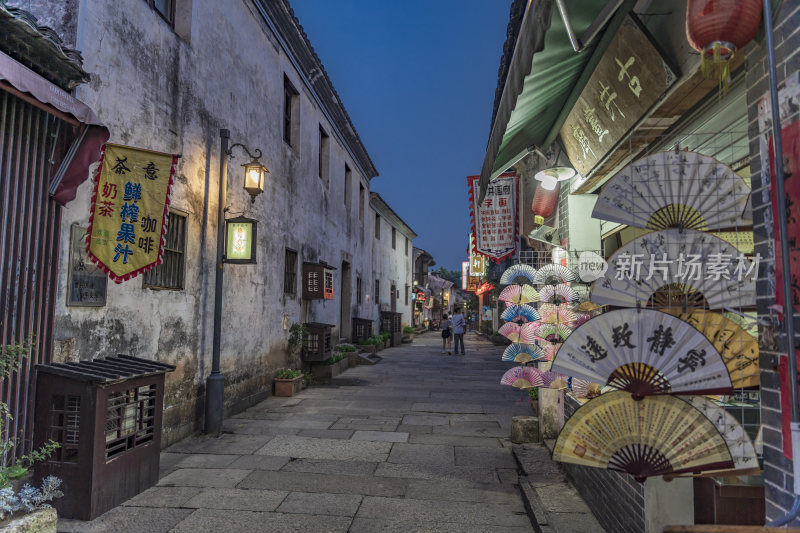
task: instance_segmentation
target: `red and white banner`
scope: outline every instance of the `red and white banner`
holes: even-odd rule
[[[468,176],[470,211],[472,225],[472,232],[476,235],[474,252],[486,256],[494,261],[498,262],[513,254],[516,250],[518,240],[517,199],[517,177],[512,173],[506,173],[501,175],[489,184],[485,198],[481,204],[477,205],[479,194],[479,176]]]

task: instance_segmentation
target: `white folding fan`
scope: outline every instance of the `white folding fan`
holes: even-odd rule
[[[574,302],[577,298],[576,292],[568,285],[564,283],[561,283],[556,285],[547,285],[541,288],[539,292],[541,301],[559,304],[560,303],[569,303]]]
[[[510,267],[504,271],[500,279],[500,284],[507,285],[515,283],[518,279],[522,278],[526,282],[530,284],[534,283],[534,278],[536,271],[536,269],[529,265],[523,264],[517,264]]]
[[[608,312],[592,319],[573,331],[560,348],[553,362],[551,370],[631,392],[637,397],[656,394],[727,394],[732,392],[732,382],[724,361],[709,339],[689,324],[669,314],[650,309],[621,309]]]
[[[603,188],[596,203],[592,214],[593,218],[615,222],[641,228],[660,229],[675,227],[703,230],[750,226],[752,222],[752,215],[748,210],[748,200],[750,189],[744,179],[731,170],[728,166],[711,157],[688,151],[669,151],[652,154],[634,162],[616,173]]]
[[[552,263],[553,264],[548,264],[536,271],[533,283],[538,284],[556,284],[572,282],[578,280],[578,276],[577,273],[567,267],[560,264]]]
[[[734,467],[734,459],[726,441],[712,422],[691,404],[670,395],[647,397],[637,401],[629,393],[622,391],[610,391],[584,404],[569,418],[559,434],[553,449],[553,460],[630,473],[639,482],[651,476],[727,469]]]
[[[597,304],[625,307],[647,306],[658,307],[684,307],[718,309],[729,307],[743,307],[755,305],[755,285],[751,262],[743,257],[732,245],[714,235],[692,230],[668,229],[651,233],[635,239],[616,251],[608,261],[609,267],[604,276],[596,281],[592,288],[591,301]]]

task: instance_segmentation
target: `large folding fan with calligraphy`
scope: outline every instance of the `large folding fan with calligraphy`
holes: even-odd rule
[[[552,370],[630,392],[637,397],[660,394],[730,394],[733,390],[730,375],[720,353],[702,333],[687,323],[669,314],[650,309],[619,309],[593,318],[572,332],[560,348],[553,362]]]
[[[515,264],[505,270],[501,276],[500,281],[501,284],[506,285],[512,284],[521,278],[526,282],[531,284],[534,283],[534,277],[536,273],[536,269],[529,265],[523,264]]]
[[[753,280],[752,263],[741,255],[732,245],[713,235],[693,230],[669,229],[650,233],[635,239],[616,251],[608,261],[609,267],[604,276],[596,281],[592,288],[591,301],[597,304],[625,307],[647,306],[658,307],[681,307],[719,309],[727,307],[745,307],[755,305],[755,284]]]
[[[623,391],[610,391],[584,404],[569,418],[559,434],[553,449],[553,460],[625,472],[634,476],[636,480],[643,481],[648,477],[670,474],[734,468],[734,459],[724,437],[711,421],[690,403],[669,395],[651,397],[635,400],[630,393]]]
[[[641,228],[660,229],[679,227],[703,231],[752,225],[752,216],[748,208],[748,199],[751,191],[745,180],[724,164],[711,157],[688,151],[669,151],[651,154],[632,163],[615,174],[603,188],[596,203],[592,214],[593,218],[615,222]]]
[[[703,310],[688,310],[684,312],[680,309],[664,309],[664,311],[677,317],[693,326],[705,335],[720,353],[728,369],[734,389],[760,385],[759,358],[759,348],[757,339],[747,332],[737,323],[721,314]]]

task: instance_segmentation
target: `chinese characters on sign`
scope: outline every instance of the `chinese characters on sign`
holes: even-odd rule
[[[666,91],[676,79],[676,75],[668,66],[635,20],[627,17],[598,64],[560,130],[560,135],[570,160],[582,175],[587,175],[612,149]]]
[[[503,174],[489,184],[485,198],[481,204],[477,205],[479,194],[479,176],[472,176],[468,177],[470,196],[470,207],[475,235],[475,252],[496,261],[502,260],[515,252],[517,243],[517,177],[512,174]]]
[[[91,262],[85,248],[84,236],[88,233],[84,227],[73,225],[71,231],[69,277],[67,306],[104,306],[106,302],[107,277],[105,273]]]
[[[731,280],[742,281],[746,279],[751,279],[755,280],[761,258],[760,254],[753,256],[752,262],[741,253],[737,256],[721,253],[715,253],[707,256],[707,261],[703,263],[701,254],[681,254],[675,259],[667,259],[667,254],[663,254],[661,260],[655,255],[651,255],[648,262],[644,260],[645,254],[633,254],[625,252],[618,255],[615,267],[615,279],[619,280],[648,281],[654,278],[666,282],[680,281],[684,282],[706,280]],[[670,266],[676,263],[677,269],[674,274]]]
[[[87,240],[87,251],[90,258],[118,284],[147,271],[161,262],[165,229],[164,222],[168,208],[170,190],[177,160],[177,156],[106,143],[95,179],[95,188]]]

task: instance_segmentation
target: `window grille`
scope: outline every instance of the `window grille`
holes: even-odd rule
[[[70,395],[52,395],[50,414],[49,438],[60,445],[50,460],[55,462],[76,463],[78,458],[79,429],[80,425],[80,396]]]
[[[298,254],[294,251],[286,248],[285,253],[284,286],[284,293],[292,296],[296,295],[297,279],[297,262]]]
[[[106,421],[106,460],[110,459],[119,454],[128,450],[152,441],[154,433],[156,390],[156,385],[147,385],[111,394],[108,399]]]
[[[171,210],[169,214],[165,244],[162,259],[162,263],[144,274],[143,285],[145,288],[179,290],[184,289],[185,271],[185,254],[187,217]]]

